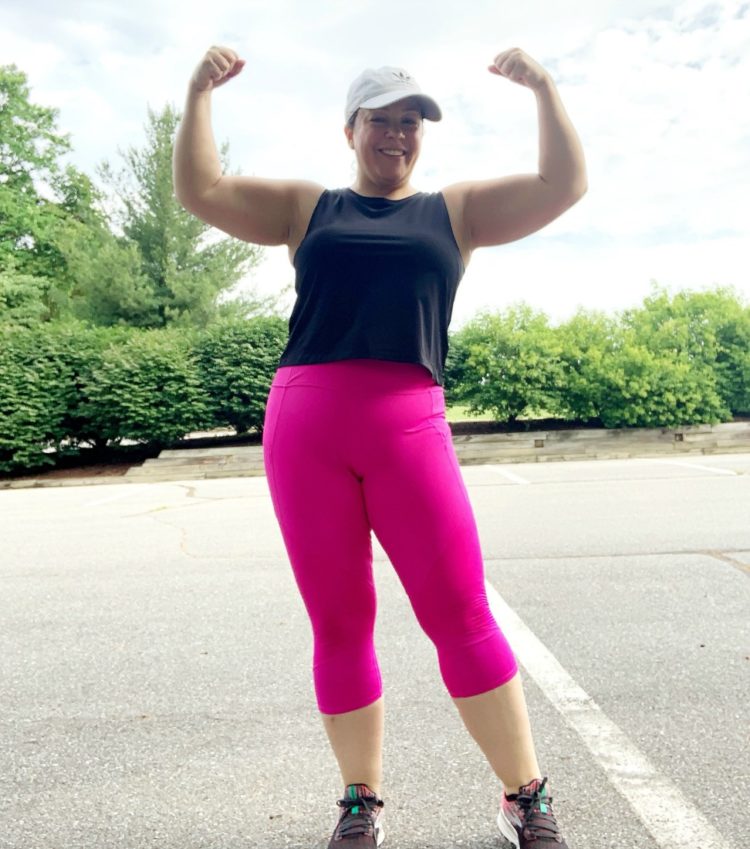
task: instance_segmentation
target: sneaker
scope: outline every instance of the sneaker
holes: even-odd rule
[[[343,809],[327,849],[373,849],[380,846],[385,838],[381,820],[381,813],[384,803],[366,784],[357,784],[346,787],[344,799],[338,800],[337,805]]]
[[[569,849],[558,828],[552,808],[552,797],[548,796],[546,788],[547,777],[542,780],[536,779],[520,788],[518,795],[507,796],[503,794],[500,811],[497,818],[497,823],[503,838],[503,849]]]

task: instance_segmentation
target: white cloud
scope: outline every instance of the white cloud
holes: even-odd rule
[[[741,293],[744,289],[746,302],[750,305],[750,296],[742,270],[734,260],[740,252],[747,250],[747,239],[729,237],[690,244],[670,243],[643,247],[633,244],[602,245],[594,249],[585,249],[537,236],[512,246],[477,251],[459,288],[454,311],[453,326],[461,326],[480,308],[502,309],[517,301],[525,301],[548,315],[553,322],[565,321],[580,307],[611,312],[639,305],[649,291],[653,280],[672,290],[710,288],[717,286],[733,286]]]
[[[229,140],[232,165],[245,172],[274,177],[306,177],[330,186],[347,185],[352,179],[352,156],[342,137],[343,103],[349,80],[367,65],[404,64],[443,106],[445,121],[428,127],[417,184],[428,191],[461,180],[536,169],[536,110],[533,93],[488,74],[485,66],[500,49],[519,45],[551,70],[583,141],[589,169],[589,191],[584,200],[539,234],[515,245],[476,253],[459,291],[454,321],[460,322],[481,302],[504,305],[518,288],[538,307],[563,316],[574,302],[616,308],[647,293],[650,278],[687,285],[732,282],[750,296],[750,280],[741,278],[750,250],[750,229],[746,187],[750,164],[750,11],[740,0],[661,2],[657,0],[581,0],[573,6],[541,0],[519,3],[473,0],[470,12],[445,0],[408,0],[387,9],[371,0],[329,0],[313,4],[297,0],[216,0],[209,13],[197,0],[131,1],[128,5],[92,0],[62,4],[48,0],[5,0],[0,28],[0,55],[28,73],[34,101],[60,108],[60,128],[72,132],[73,160],[89,174],[102,159],[117,160],[117,148],[142,144],[147,105],[183,104],[189,77],[204,51],[214,42],[234,47],[248,62],[243,74],[215,94],[213,112],[216,139]],[[284,249],[274,249],[254,278],[268,291],[276,291],[293,276]]]
[[[666,227],[671,231],[682,227],[689,236],[710,234],[726,228],[748,231],[737,215],[741,200],[741,188],[750,160],[746,139],[750,136],[750,111],[738,108],[744,80],[750,79],[747,49],[750,45],[750,19],[728,21],[721,27],[687,30],[680,28],[679,19],[671,22],[647,20],[629,24],[628,30],[608,30],[598,35],[589,55],[576,60],[579,66],[596,67],[596,77],[578,89],[573,106],[581,113],[580,131],[585,140],[590,172],[591,197],[589,204],[591,229],[610,226],[617,233],[644,234]]]

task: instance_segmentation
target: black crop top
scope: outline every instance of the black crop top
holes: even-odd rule
[[[289,320],[289,339],[279,362],[280,366],[320,363],[353,358],[369,358],[421,364],[430,371],[436,383],[442,384],[448,344],[448,330],[456,291],[465,268],[454,237],[444,199],[441,193],[421,193],[399,200],[362,196],[349,189],[325,190],[317,203],[305,236],[294,257],[297,298]]]

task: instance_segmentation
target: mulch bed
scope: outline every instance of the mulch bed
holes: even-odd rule
[[[538,419],[536,420],[520,420],[513,422],[469,421],[450,423],[453,434],[476,434],[513,433],[545,430],[586,429],[603,428],[601,420],[573,421],[557,419]]]
[[[123,477],[131,467],[140,465],[149,458],[158,456],[159,449],[129,446],[124,448],[113,448],[101,451],[82,447],[79,455],[64,455],[57,458],[54,466],[48,465],[37,469],[10,475],[0,473],[0,480],[40,480],[97,477]]]

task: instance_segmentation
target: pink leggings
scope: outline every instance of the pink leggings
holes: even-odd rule
[[[445,418],[444,392],[424,367],[415,364],[367,359],[353,359],[336,362],[278,368],[269,391],[263,435],[264,462],[274,509],[294,574],[312,624],[314,639],[313,671],[318,707],[322,713],[337,714],[359,709],[379,699],[383,690],[373,639],[377,603],[372,571],[372,529],[393,564],[422,628],[435,645],[444,682],[452,697],[467,697],[488,691],[510,680],[517,671],[516,659],[491,613],[485,592],[483,563],[475,519],[453,447],[450,430]]]

